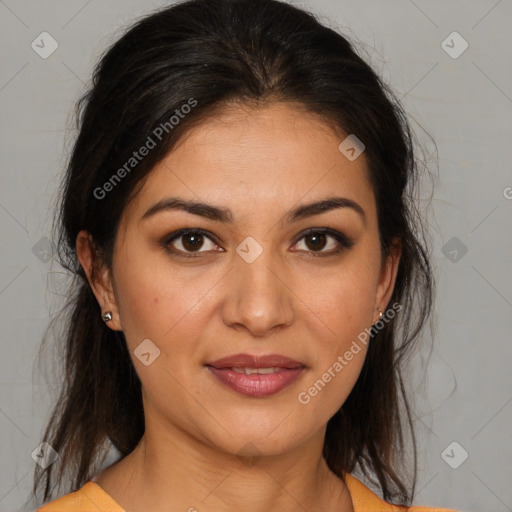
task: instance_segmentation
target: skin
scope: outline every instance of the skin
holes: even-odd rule
[[[346,483],[328,469],[321,454],[327,422],[344,402],[358,378],[366,352],[365,347],[306,405],[296,399],[345,353],[359,334],[379,319],[378,308],[386,309],[394,286],[400,254],[398,247],[383,261],[380,251],[375,198],[369,181],[364,153],[351,162],[337,149],[343,138],[321,119],[291,104],[276,103],[258,108],[223,108],[221,114],[192,129],[169,155],[154,168],[138,195],[125,208],[115,242],[112,269],[104,267],[93,276],[94,257],[85,230],[77,235],[77,254],[103,312],[112,311],[113,319],[105,327],[124,332],[133,362],[142,383],[146,433],[132,453],[96,476],[95,481],[129,512],[210,511],[354,511]],[[293,384],[273,396],[262,398],[244,397],[221,383],[206,368],[204,363],[229,355],[243,352],[254,354],[282,354],[305,364],[307,368]],[[180,210],[167,210],[141,221],[144,212],[160,200],[173,195],[231,209],[232,226]],[[364,208],[365,220],[352,208],[337,208],[290,223],[281,222],[288,209],[335,195],[349,198]],[[158,242],[181,228],[201,228],[214,235],[195,250],[183,237],[173,241],[171,247],[197,256],[189,258],[168,253]],[[305,229],[329,227],[354,239],[354,246],[332,253],[339,244],[331,235],[315,246],[310,237],[300,237]],[[132,353],[144,339],[149,339],[162,351],[148,367]],[[247,263],[235,250],[250,235],[264,250],[253,263]],[[256,457],[242,461],[240,454]]]

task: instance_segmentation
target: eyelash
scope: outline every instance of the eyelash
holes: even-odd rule
[[[309,251],[309,254],[314,257],[324,257],[334,255],[352,247],[354,245],[354,241],[342,233],[328,228],[311,228],[300,234],[302,235],[298,238],[294,245],[306,237],[312,234],[325,234],[330,236],[336,240],[340,245],[337,249],[326,252],[321,252]],[[209,252],[207,251],[199,251],[195,253],[188,253],[171,247],[170,244],[177,239],[188,234],[199,234],[208,238],[217,245],[219,245],[213,237],[206,231],[196,228],[186,228],[177,231],[167,236],[161,243],[164,249],[173,255],[177,255],[187,258],[192,258],[199,257],[202,252]]]

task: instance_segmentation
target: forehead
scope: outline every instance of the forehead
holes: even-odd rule
[[[354,160],[350,160],[337,148],[346,136],[337,132],[323,119],[291,104],[277,103],[265,107],[253,108],[229,106],[188,131],[176,147],[152,170],[139,193],[128,207],[128,215],[136,214],[140,217],[151,204],[167,196],[182,196],[188,199],[200,199],[209,203],[227,206],[242,216],[263,209],[288,208],[304,200],[310,201],[335,193],[367,204],[365,209],[372,209],[373,196],[364,153]]]

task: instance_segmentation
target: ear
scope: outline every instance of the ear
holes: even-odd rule
[[[77,234],[76,245],[76,249],[78,258],[86,274],[89,283],[101,309],[102,315],[108,311],[112,312],[112,320],[105,324],[113,330],[123,331],[118,311],[117,303],[114,292],[112,276],[110,270],[99,259],[97,254],[95,253],[92,241],[92,237],[86,230],[82,230]]]
[[[376,323],[379,319],[378,307],[383,313],[386,309],[393,293],[401,255],[402,251],[402,245],[400,239],[396,238],[392,243],[389,250],[389,253],[383,262],[378,283],[376,297],[376,314],[373,323]]]

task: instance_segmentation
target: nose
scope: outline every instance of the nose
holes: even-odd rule
[[[253,337],[266,337],[278,330],[291,325],[294,319],[294,301],[293,286],[289,275],[282,264],[272,255],[270,250],[264,250],[256,260],[249,264],[236,254],[233,263],[235,267],[228,275],[229,282],[226,283],[226,293],[222,309],[223,321],[229,327],[240,330],[247,329]]]

